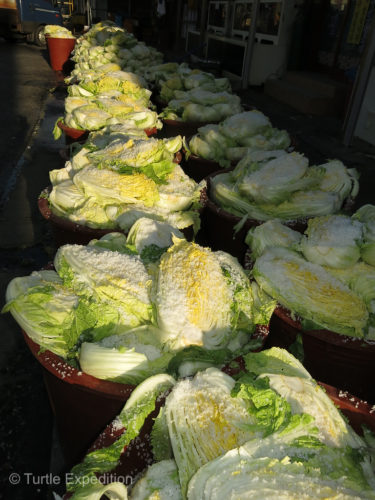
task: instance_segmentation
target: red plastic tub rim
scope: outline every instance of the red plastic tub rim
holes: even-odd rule
[[[41,346],[36,343],[23,331],[24,338],[33,355],[46,370],[59,379],[69,384],[78,385],[97,392],[115,397],[129,397],[135,386],[104,380],[102,380],[78,370],[64,361],[62,358],[48,350],[41,350]]]
[[[334,345],[353,350],[367,352],[374,355],[374,364],[375,362],[375,342],[369,342],[362,338],[357,338],[337,333],[336,332],[324,329],[314,330],[302,330],[302,327],[300,319],[292,314],[288,309],[280,305],[278,305],[274,312],[277,317],[293,328],[299,333],[313,337],[328,343]]]

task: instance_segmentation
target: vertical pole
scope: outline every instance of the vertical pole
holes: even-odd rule
[[[176,31],[175,50],[179,48],[180,45],[182,20],[182,0],[177,0],[176,17]]]
[[[242,89],[246,89],[248,85],[251,68],[252,56],[254,47],[256,30],[257,26],[257,22],[259,10],[260,0],[254,0],[252,4],[252,11],[251,22],[249,27],[249,31],[245,53],[242,75],[241,84]]]
[[[200,33],[199,40],[199,53],[203,53],[202,54],[206,59],[206,34],[207,18],[208,4],[208,0],[202,0],[201,10],[200,25],[199,29]]]

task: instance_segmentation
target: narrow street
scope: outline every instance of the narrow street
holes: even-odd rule
[[[54,124],[46,118],[44,112],[56,83],[47,59],[46,50],[22,42],[12,43],[0,40],[0,98],[1,102],[0,141],[0,154],[2,160],[0,164],[0,309],[4,305],[6,288],[12,277],[26,275],[43,266],[51,257],[53,249],[49,252],[49,240],[48,227],[38,212],[37,201],[38,195],[48,182],[48,173],[53,161],[60,161],[58,154],[59,144],[54,142],[51,131]],[[2,473],[0,479],[0,498],[8,500],[48,499],[46,486],[29,484],[24,474],[31,473],[40,476],[49,473],[53,427],[53,418],[44,386],[41,368],[31,354],[22,337],[20,329],[9,314],[1,314],[0,319],[0,458]],[[9,479],[11,473],[19,474],[25,480],[12,485]]]

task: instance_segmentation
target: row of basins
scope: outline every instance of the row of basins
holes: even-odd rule
[[[65,134],[64,167],[50,172],[51,181],[38,200],[40,211],[52,226],[57,254],[49,269],[36,273],[34,277],[16,278],[8,287],[9,310],[22,327],[24,338],[42,368],[66,463],[69,467],[79,462],[89,447],[120,411],[135,387],[149,376],[169,371],[176,377],[194,376],[199,369],[230,367],[234,358],[243,369],[246,355],[276,347],[289,350],[325,389],[336,406],[340,407],[360,434],[362,423],[375,430],[372,408],[375,398],[372,381],[375,373],[374,313],[375,253],[375,205],[356,206],[355,200],[360,188],[357,172],[336,159],[312,166],[286,131],[278,130],[263,113],[240,102],[227,80],[180,63],[165,63],[161,54],[110,23],[98,24],[77,40],[73,54],[74,68],[66,80],[65,116],[56,124],[55,135]],[[56,321],[60,328],[48,331],[48,323]],[[124,458],[124,469],[134,459]]]

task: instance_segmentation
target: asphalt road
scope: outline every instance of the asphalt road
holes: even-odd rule
[[[21,156],[30,141],[33,131],[40,117],[44,100],[54,82],[54,77],[48,62],[47,51],[36,46],[21,42],[7,42],[0,38],[0,107],[1,111],[0,130],[0,207],[4,206],[15,180],[14,171]]]
[[[52,91],[56,85],[56,78],[49,64],[46,50],[22,42],[12,43],[0,41],[0,117],[0,311],[5,301],[5,291],[10,280],[17,276],[25,276],[42,267],[51,259],[54,252],[47,222],[43,220],[38,211],[37,204],[38,193],[48,184],[48,171],[63,165],[58,153],[61,144],[55,142],[52,136],[53,120],[60,115],[63,104]],[[51,471],[51,450],[53,442],[53,418],[43,380],[41,367],[31,354],[22,337],[20,329],[9,314],[0,314],[0,500],[30,500],[51,498],[51,488],[46,482],[46,475]]]

